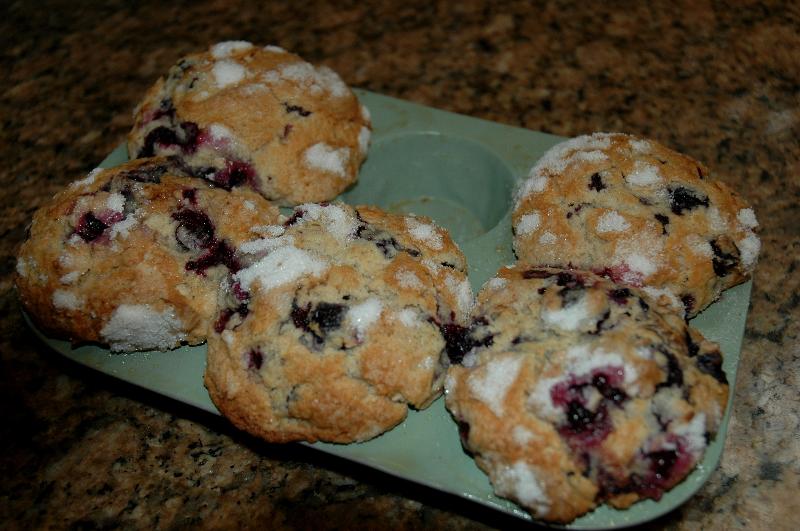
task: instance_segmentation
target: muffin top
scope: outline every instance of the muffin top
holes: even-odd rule
[[[716,432],[727,403],[728,389],[719,348],[689,327],[676,313],[638,289],[621,286],[590,272],[531,267],[519,264],[502,270],[482,288],[465,342],[472,346],[461,362],[450,367],[446,381],[446,403],[460,427],[463,443],[489,477],[496,492],[526,507],[535,518],[566,523],[605,502],[622,509],[643,498],[659,499],[662,493],[682,480],[702,457],[709,438]]]
[[[358,170],[366,154],[371,133],[369,113],[338,75],[327,67],[315,67],[297,56],[275,46],[258,47],[242,40],[217,43],[207,51],[184,57],[151,87],[135,111],[133,128],[128,137],[128,148],[131,158],[163,153],[180,157],[192,173],[226,188],[247,184],[282,206],[332,199],[356,180]]]
[[[531,169],[530,174],[517,193],[513,215],[514,250],[521,261],[556,267],[588,269],[628,285],[645,289],[651,296],[662,297],[691,318],[718,298],[723,290],[745,281],[750,277],[757,260],[760,242],[754,231],[758,224],[753,210],[734,192],[722,183],[711,179],[703,165],[656,142],[622,134],[597,133],[572,139],[555,146]]]

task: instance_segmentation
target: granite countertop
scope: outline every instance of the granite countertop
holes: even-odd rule
[[[276,44],[337,70],[349,84],[431,106],[517,126],[568,136],[599,130],[618,130],[649,136],[701,160],[753,204],[761,224],[762,252],[755,278],[730,427],[720,468],[690,502],[655,522],[655,529],[790,529],[797,520],[800,482],[799,393],[800,219],[800,10],[791,2],[744,3],[736,9],[704,1],[640,3],[541,2],[388,2],[276,2],[258,6],[234,1],[192,2],[178,8],[159,2],[108,2],[90,7],[58,1],[5,3],[1,9],[0,150],[0,305],[0,413],[0,526],[7,528],[203,527],[326,528],[508,528],[521,523],[499,513],[295,446],[267,446],[229,427],[225,422],[74,365],[39,342],[24,323],[12,284],[16,252],[35,209],[64,185],[89,170],[122,141],[131,123],[131,111],[147,87],[183,54],[229,38]]]

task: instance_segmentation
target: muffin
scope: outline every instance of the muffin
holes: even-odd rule
[[[216,317],[217,289],[228,272],[240,269],[235,247],[257,236],[253,228],[277,221],[279,210],[252,190],[223,191],[186,174],[168,158],[139,159],[111,169],[92,171],[86,178],[76,181],[37,211],[18,255],[16,285],[24,308],[44,332],[76,343],[93,342],[109,346],[113,351],[168,350],[183,343],[196,344],[205,341],[209,325]]]
[[[630,286],[643,288],[650,296],[663,298],[690,319],[717,299],[722,291],[749,279],[757,261],[761,242],[754,231],[758,225],[754,212],[738,195],[721,182],[712,180],[703,164],[653,141],[622,134],[597,133],[572,139],[552,147],[533,168],[518,192],[513,213],[514,250],[520,261],[564,268],[588,269]]]
[[[446,405],[459,425],[463,444],[488,476],[496,493],[525,507],[537,519],[566,524],[604,502],[623,509],[644,498],[660,499],[662,493],[682,481],[701,459],[708,442],[718,429],[727,403],[728,389],[719,348],[688,326],[676,313],[636,288],[624,287],[586,271],[539,268],[519,264],[502,270],[482,288],[464,343],[468,348],[461,362],[450,367],[446,381]]]
[[[128,150],[131,157],[170,155],[180,157],[189,172],[227,189],[241,185],[251,186],[266,198],[284,206],[332,199],[356,181],[358,170],[367,152],[371,133],[369,113],[338,75],[327,67],[314,67],[297,56],[275,46],[258,47],[243,41],[220,42],[205,52],[184,57],[150,88],[135,111],[134,125],[128,137]]]
[[[205,383],[214,404],[235,425],[270,442],[323,441],[342,443],[367,440],[388,430],[403,420],[409,408],[422,409],[440,394],[447,364],[449,330],[464,328],[474,298],[465,274],[465,259],[446,232],[425,218],[389,214],[372,207],[350,207],[343,204],[300,205],[284,224],[265,228],[263,238],[240,245],[239,252],[250,255],[250,265],[231,275],[220,300],[221,312],[214,332],[210,337]]]

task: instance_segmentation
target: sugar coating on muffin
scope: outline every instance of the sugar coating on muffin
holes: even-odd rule
[[[754,211],[735,193],[722,183],[709,178],[708,171],[701,163],[652,141],[616,133],[598,133],[571,139],[556,145],[537,162],[517,192],[513,214],[514,250],[520,260],[550,266],[589,269],[634,287],[641,287],[654,296],[663,298],[689,317],[694,316],[718,298],[722,291],[750,278],[760,250],[760,241],[755,231],[758,225]]]
[[[212,45],[208,51],[184,57],[151,87],[135,111],[133,128],[128,137],[128,150],[131,158],[157,154],[179,156],[191,173],[227,189],[246,184],[282,206],[332,199],[356,181],[359,168],[366,155],[371,135],[369,112],[336,73],[326,66],[316,67],[277,46],[258,47],[246,41],[228,41]]]
[[[403,421],[409,408],[424,408],[440,394],[453,336],[449,330],[466,328],[474,299],[465,272],[465,259],[447,233],[426,218],[389,214],[372,207],[352,207],[342,204],[303,204],[281,225],[264,226],[261,237],[241,245],[238,250],[248,257],[242,269],[229,276],[227,287],[220,294],[220,313],[211,336],[205,382],[216,407],[237,426],[269,441],[316,440],[344,443],[371,439]]]
[[[727,403],[728,389],[719,348],[689,327],[676,312],[635,288],[625,287],[586,271],[551,269],[518,264],[503,269],[481,289],[465,342],[471,346],[460,362],[451,366],[446,379],[446,405],[459,425],[462,442],[491,480],[496,493],[525,506],[535,518],[566,524],[604,502],[622,509],[643,498],[659,499],[664,492],[683,480],[701,459],[710,438],[717,432]]]

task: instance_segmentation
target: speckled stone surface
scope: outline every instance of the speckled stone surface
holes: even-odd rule
[[[761,224],[763,248],[755,280],[731,423],[721,466],[698,494],[682,507],[651,524],[656,529],[795,529],[800,511],[800,274],[800,19],[800,8],[793,2],[741,2],[737,7],[701,1],[614,4],[582,2],[408,2],[277,3],[192,2],[180,7],[156,2],[108,2],[88,7],[65,1],[3,3],[0,9],[0,161],[0,416],[0,526],[7,528],[226,528],[510,528],[519,520],[295,446],[272,447],[241,435],[222,421],[75,366],[47,349],[24,325],[11,283],[15,254],[34,210],[69,181],[95,166],[127,134],[134,105],[147,87],[181,55],[230,38],[277,44],[335,69],[352,85],[456,112],[566,136],[598,130],[619,130],[651,137],[706,162],[716,176],[737,188],[754,206]]]

